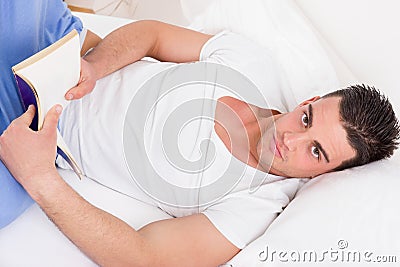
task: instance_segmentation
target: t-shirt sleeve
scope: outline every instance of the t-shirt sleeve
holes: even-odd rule
[[[269,49],[261,46],[255,42],[238,34],[226,31],[223,31],[209,39],[203,46],[199,56],[200,61],[203,61],[222,64],[238,71],[254,83],[257,88],[261,91],[268,103],[270,107],[263,107],[277,110],[281,112],[287,112],[284,104],[283,95],[280,89],[280,82],[277,64]],[[259,103],[250,103],[259,106]]]
[[[75,28],[84,39],[84,36],[86,32],[83,27],[81,20],[77,17],[73,15],[64,2],[59,0],[48,1],[45,25],[45,36],[49,43],[53,43],[61,38]],[[82,37],[81,40],[82,43]]]
[[[291,178],[263,185],[255,192],[250,192],[247,190],[240,191],[226,196],[202,212],[225,237],[233,244],[241,250],[247,245],[258,237],[262,235],[275,218],[282,212],[284,208],[294,196],[297,191],[304,183],[304,179]]]

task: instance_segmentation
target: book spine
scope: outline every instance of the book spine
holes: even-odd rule
[[[38,130],[38,107],[37,96],[34,91],[28,83],[22,78],[19,75],[15,74],[15,77],[21,98],[23,103],[24,108],[25,112],[30,105],[34,105],[36,110],[36,112],[31,125],[30,124],[30,128],[36,131]]]

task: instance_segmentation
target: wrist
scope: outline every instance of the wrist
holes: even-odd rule
[[[44,172],[33,174],[29,179],[25,179],[25,183],[23,185],[26,190],[35,202],[39,204],[46,199],[51,198],[56,195],[59,190],[60,186],[65,182],[59,175],[55,167]]]
[[[92,50],[87,53],[83,58],[83,59],[86,63],[86,69],[88,70],[88,74],[90,74],[90,78],[96,81],[100,79],[106,75],[102,74],[106,71],[104,69],[107,64],[102,63],[95,54],[95,52],[93,48]]]

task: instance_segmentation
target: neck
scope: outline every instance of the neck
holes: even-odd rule
[[[264,118],[259,118],[259,120],[246,126],[249,142],[249,162],[248,164],[253,167],[261,170],[265,172],[268,172],[268,170],[265,170],[262,166],[258,164],[259,162],[259,157],[257,151],[257,146],[262,136],[262,133],[266,131],[265,130],[272,122],[272,118],[270,117],[262,117]]]

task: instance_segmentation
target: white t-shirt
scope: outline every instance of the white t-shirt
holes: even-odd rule
[[[203,46],[200,57],[200,63],[177,64],[156,62],[143,60],[130,65],[100,80],[91,94],[70,104],[64,111],[59,126],[63,136],[86,176],[90,177],[113,189],[160,208],[176,218],[197,213],[204,213],[220,232],[238,248],[242,248],[263,233],[268,226],[289,202],[303,183],[304,179],[288,179],[264,173],[245,164],[231,155],[214,131],[214,115],[216,99],[229,95],[259,106],[266,105],[265,101],[251,92],[248,98],[244,97],[250,88],[227,88],[239,76],[218,67],[215,63],[221,64],[240,72],[268,98],[268,108],[284,111],[278,97],[279,89],[275,73],[275,66],[267,51],[241,36],[224,31],[212,38]],[[60,167],[67,167],[60,157],[57,161]],[[192,73],[195,81],[191,83]]]

